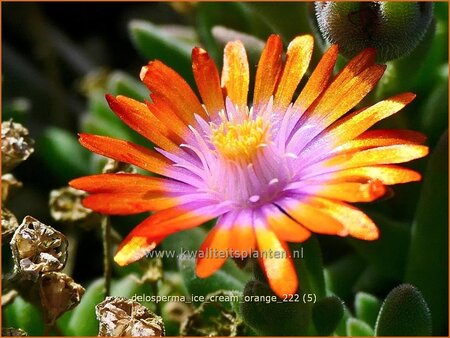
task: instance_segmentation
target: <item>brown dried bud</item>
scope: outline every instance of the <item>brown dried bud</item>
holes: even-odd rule
[[[127,163],[117,161],[112,159],[108,159],[105,165],[102,170],[102,173],[130,173],[135,173],[136,171],[134,167]]]
[[[33,279],[37,277],[39,273],[62,270],[65,265],[67,257],[67,250],[68,242],[63,234],[53,228],[42,223],[30,216],[26,216],[21,224],[16,230],[10,243],[16,270],[24,274],[29,274],[28,278]]]
[[[2,202],[6,201],[11,191],[22,187],[22,182],[18,181],[12,174],[6,174],[1,177],[2,182]]]
[[[131,336],[135,337],[152,336],[160,337],[165,335],[165,331],[164,324],[161,317],[157,316],[145,307],[135,301],[120,297],[107,297],[104,301],[96,306],[96,316],[100,323],[98,336]]]
[[[45,314],[46,321],[49,325],[53,325],[57,318],[64,313],[72,309],[77,305],[78,305],[85,290],[82,286],[74,282],[72,278],[63,273],[55,272],[49,272],[42,275],[39,280],[39,285],[41,304]]]
[[[80,225],[88,225],[96,223],[100,224],[100,215],[95,213],[90,209],[84,207],[80,201],[88,195],[84,191],[78,190],[71,187],[63,187],[63,188],[52,190],[50,194],[49,204],[50,206],[50,212],[54,220],[61,222],[74,223],[74,222],[81,223]]]
[[[4,336],[20,337],[21,336],[28,336],[28,333],[21,329],[11,328],[2,328],[1,335]]]
[[[2,240],[2,244],[9,241],[9,240],[12,236],[19,225],[17,219],[13,213],[9,210],[3,207],[1,209],[1,218]]]
[[[28,158],[34,151],[33,147],[34,141],[29,136],[28,130],[19,123],[15,123],[12,120],[8,121],[2,122],[1,139],[2,144],[1,148],[2,152],[2,172],[5,173],[10,171],[20,163]]]

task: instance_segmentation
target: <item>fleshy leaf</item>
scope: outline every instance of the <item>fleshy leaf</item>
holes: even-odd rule
[[[361,320],[369,324],[372,328],[375,324],[381,305],[381,301],[375,297],[369,294],[362,292],[356,293],[355,302],[355,306],[356,316]]]
[[[36,307],[19,296],[14,299],[14,302],[3,309],[2,317],[3,323],[3,327],[11,327],[20,328],[26,331],[29,335],[34,336],[38,336],[43,335],[44,331],[44,321],[40,312]]]
[[[77,307],[70,312],[70,319],[67,324],[62,327],[64,335],[77,336],[95,336],[98,332],[98,322],[95,313],[95,306],[104,300],[104,279],[98,279],[86,288],[86,291]]]
[[[384,301],[377,319],[375,330],[375,335],[380,336],[427,336],[431,335],[431,315],[428,306],[419,290],[409,284],[402,284],[391,291]]]
[[[446,132],[441,138],[431,156],[423,180],[423,186],[412,229],[411,243],[406,271],[405,281],[413,284],[419,288],[428,304],[432,313],[434,335],[448,335],[448,321],[448,202],[448,133]]]
[[[51,127],[46,129],[38,142],[37,149],[37,153],[42,156],[49,168],[59,176],[64,183],[73,177],[86,175],[88,174],[87,165],[90,153],[81,147],[80,146],[75,136],[67,131],[55,127]]]
[[[346,327],[347,335],[350,336],[357,336],[355,337],[364,336],[374,336],[374,333],[372,328],[365,322],[355,318],[349,318],[346,323]]]
[[[129,24],[130,35],[135,46],[142,55],[148,60],[159,59],[169,66],[174,68],[184,79],[192,85],[194,81],[191,69],[191,51],[192,47],[183,41],[173,38],[163,29],[149,22],[138,20],[132,20]]]

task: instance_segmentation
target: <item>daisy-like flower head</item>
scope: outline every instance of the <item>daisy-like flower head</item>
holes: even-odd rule
[[[229,42],[225,48],[222,75],[206,51],[194,47],[192,54],[194,76],[203,104],[187,83],[173,70],[159,61],[153,61],[141,69],[141,79],[151,92],[151,101],[141,102],[122,96],[106,96],[111,108],[125,123],[155,144],[155,149],[150,149],[125,141],[103,136],[80,134],[80,143],[95,153],[140,167],[159,176],[147,176],[136,174],[106,174],[83,177],[72,181],[70,186],[92,193],[84,201],[85,206],[103,214],[125,215],[151,211],[155,212],[133,229],[120,246],[114,259],[120,266],[142,259],[167,236],[176,232],[198,226],[211,219],[219,218],[200,248],[205,255],[198,255],[196,271],[200,277],[207,277],[221,267],[227,255],[243,257],[257,251],[259,262],[273,291],[279,296],[295,293],[299,285],[287,242],[303,242],[313,233],[354,237],[365,240],[375,240],[379,236],[377,227],[368,216],[347,202],[370,202],[384,195],[387,185],[421,180],[418,172],[395,165],[425,156],[428,151],[423,134],[405,130],[367,130],[377,122],[399,111],[416,97],[411,93],[400,94],[369,107],[350,112],[374,87],[384,72],[386,66],[375,64],[375,51],[367,48],[350,61],[335,77],[332,73],[338,53],[338,46],[331,46],[325,53],[298,96],[293,96],[310,62],[314,40],[310,35],[296,37],[289,45],[284,58],[281,37],[272,34],[268,40],[258,63],[252,103],[249,104],[249,67],[245,49],[240,41]]]

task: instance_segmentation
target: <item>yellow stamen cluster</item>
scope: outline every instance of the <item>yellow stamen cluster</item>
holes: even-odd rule
[[[247,120],[240,124],[235,124],[228,121],[222,123],[213,129],[211,140],[212,143],[219,152],[225,157],[231,160],[245,160],[250,161],[259,147],[265,144],[267,131],[268,128],[260,117],[259,117],[254,120]]]

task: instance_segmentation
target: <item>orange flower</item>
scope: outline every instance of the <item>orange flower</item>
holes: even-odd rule
[[[79,178],[70,182],[71,186],[92,193],[84,201],[84,205],[100,213],[122,215],[151,211],[155,212],[135,228],[122,243],[115,257],[117,264],[126,265],[143,257],[168,235],[197,226],[217,217],[217,223],[200,248],[201,252],[231,252],[234,257],[255,252],[259,253],[259,262],[273,291],[279,296],[295,293],[298,287],[297,277],[286,241],[303,242],[313,233],[355,237],[364,240],[378,239],[378,228],[365,214],[346,202],[371,202],[385,194],[385,186],[420,180],[419,173],[395,165],[425,156],[428,151],[423,134],[402,130],[367,130],[377,122],[396,113],[414,99],[414,94],[406,93],[395,96],[369,107],[349,113],[374,87],[384,72],[385,66],[375,64],[375,51],[367,48],[354,58],[334,78],[332,74],[339,48],[334,44],[324,55],[299,95],[294,99],[294,94],[310,62],[314,39],[309,35],[296,37],[290,44],[284,62],[282,43],[278,36],[272,34],[263,50],[256,73],[253,103],[249,105],[249,67],[244,47],[240,41],[229,42],[225,47],[223,68],[221,78],[213,61],[202,48],[193,48],[193,72],[203,105],[189,86],[177,73],[159,61],[154,61],[142,68],[141,79],[151,92],[151,102],[142,103],[123,96],[107,96],[110,107],[125,123],[155,144],[155,149],[151,150],[129,142],[103,136],[81,134],[80,143],[95,153],[140,167],[160,176],[146,176],[135,174],[103,174]],[[198,255],[196,272],[201,277],[207,277],[219,269],[226,259],[226,255]],[[278,255],[268,255],[267,251],[278,252]]]

